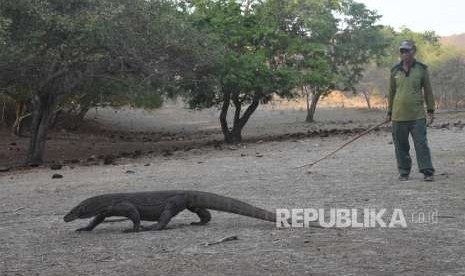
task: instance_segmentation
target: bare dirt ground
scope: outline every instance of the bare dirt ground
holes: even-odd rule
[[[48,163],[75,163],[79,161],[84,164],[89,159],[97,159],[102,156],[111,154],[118,157],[139,156],[143,154],[161,154],[177,150],[188,150],[192,148],[219,143],[223,138],[219,123],[219,112],[216,108],[199,111],[192,111],[184,108],[182,104],[167,103],[161,110],[149,111],[127,108],[123,108],[116,110],[108,108],[100,108],[92,110],[88,113],[86,125],[77,132],[50,130],[45,159]],[[320,130],[363,128],[377,123],[382,120],[385,113],[377,110],[371,111],[364,109],[342,109],[334,107],[320,109],[316,114],[317,123],[309,124],[305,122],[306,111],[301,107],[281,105],[268,105],[259,107],[243,130],[243,138],[247,141],[272,140],[281,140],[292,134],[306,135],[307,133]],[[25,160],[29,141],[29,137],[18,138],[11,135],[8,130],[0,128],[0,165],[19,164]]]
[[[423,182],[420,174],[412,172],[412,181],[398,183],[393,149],[389,131],[377,131],[365,137],[310,170],[293,168],[317,159],[346,141],[350,137],[342,135],[249,143],[229,148],[197,147],[192,150],[177,150],[166,156],[156,154],[133,159],[120,159],[114,166],[66,166],[58,172],[63,175],[63,179],[51,179],[53,172],[47,167],[21,171],[11,171],[0,175],[0,275],[465,275],[465,131],[451,123],[446,127],[430,129],[429,138],[437,174],[435,183]],[[63,215],[83,199],[100,193],[141,191],[163,189],[193,189],[213,192],[237,198],[270,210],[277,208],[371,208],[402,209],[408,224],[407,228],[366,228],[320,229],[311,228],[277,229],[274,224],[236,215],[214,212],[212,221],[207,226],[195,227],[188,224],[197,217],[186,211],[175,218],[167,231],[125,234],[120,231],[131,226],[129,222],[105,223],[89,233],[75,233],[75,229],[87,223],[84,219],[67,224],[62,221]],[[245,133],[269,135],[289,128],[291,132],[322,125],[303,126],[301,110],[258,114],[255,119],[265,120],[269,131],[254,128],[253,120]],[[379,121],[385,113],[354,110],[344,111],[328,109],[319,113],[328,125],[369,125]],[[181,131],[158,125],[163,132],[182,133],[186,137],[201,138],[209,124],[191,112],[190,119],[201,119],[190,127],[180,124]],[[463,113],[438,114],[438,125],[463,119]],[[133,125],[117,126],[124,130],[147,131],[147,127],[136,129],[146,123],[138,116]],[[237,235],[239,239],[207,247],[203,243]],[[427,215],[425,223],[419,223],[419,213]],[[429,221],[428,216],[437,211],[437,220]],[[99,122],[105,125],[105,115],[100,111]],[[75,140],[77,146],[92,140]],[[117,120],[131,120],[127,113]],[[173,117],[172,123],[187,121]],[[155,147],[160,142],[147,142]]]

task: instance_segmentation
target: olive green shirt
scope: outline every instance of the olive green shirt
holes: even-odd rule
[[[425,101],[426,103],[428,113],[433,113],[435,104],[427,66],[415,60],[409,72],[405,72],[403,66],[402,62],[392,68],[391,73],[389,87],[388,109],[388,113],[393,121],[407,121],[425,118]]]

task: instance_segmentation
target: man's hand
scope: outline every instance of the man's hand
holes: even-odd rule
[[[433,124],[434,120],[434,114],[432,113],[428,113],[428,120],[427,125],[430,126]]]
[[[391,116],[392,115],[388,114],[385,119],[386,124],[387,123],[391,122]]]

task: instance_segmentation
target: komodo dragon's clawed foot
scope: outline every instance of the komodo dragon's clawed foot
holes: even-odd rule
[[[140,232],[147,231],[147,228],[141,225],[141,226],[125,229],[121,232],[126,233],[135,233]]]
[[[191,222],[191,225],[196,226],[200,226],[208,224],[206,223],[208,222],[204,222],[200,221],[201,222]]]
[[[93,230],[93,228],[83,227],[82,228],[76,229],[75,232],[89,232]]]

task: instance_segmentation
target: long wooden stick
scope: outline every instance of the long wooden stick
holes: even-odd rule
[[[308,166],[311,167],[323,160],[333,155],[346,146],[350,144],[358,139],[363,136],[375,129],[387,123],[386,121],[383,122],[378,124],[364,131],[352,139],[342,145],[335,150],[319,159],[311,163],[296,167],[296,169]]]

